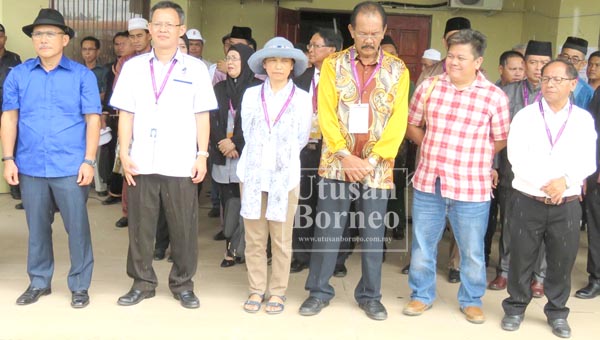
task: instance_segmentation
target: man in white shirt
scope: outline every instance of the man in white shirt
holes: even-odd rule
[[[198,251],[197,237],[198,198],[196,185],[202,181],[206,173],[206,163],[209,134],[209,120],[208,111],[216,108],[217,104],[206,66],[198,59],[181,53],[178,49],[178,39],[185,32],[184,13],[180,6],[170,1],[162,1],[153,6],[149,29],[154,42],[152,51],[130,59],[124,66],[111,99],[111,105],[120,110],[119,141],[121,145],[131,145],[130,152],[125,148],[121,149],[120,156],[129,192],[129,249],[127,261],[127,273],[134,281],[132,289],[118,300],[119,305],[129,306],[154,296],[157,279],[152,267],[154,240],[159,212],[162,205],[168,225],[173,263],[169,278],[169,287],[175,298],[186,308],[199,308],[199,301],[193,291],[193,277],[196,271]]]
[[[510,296],[502,302],[505,314],[500,326],[505,330],[512,331],[519,329],[525,310],[532,298],[532,292],[529,282],[542,242],[546,247],[547,270],[545,282],[545,295],[549,300],[543,309],[554,334],[559,337],[570,337],[571,331],[566,319],[570,310],[565,306],[571,290],[571,272],[577,255],[581,212],[579,197],[583,180],[596,170],[596,135],[593,119],[589,113],[573,104],[569,99],[569,94],[576,89],[578,73],[571,63],[556,59],[542,67],[541,88],[542,98],[519,111],[511,123],[508,141],[508,158],[515,176],[512,183],[515,190],[511,210],[511,253],[508,280],[508,292]]]

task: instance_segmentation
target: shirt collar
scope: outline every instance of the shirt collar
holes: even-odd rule
[[[183,58],[183,55],[179,49],[178,47],[177,49],[174,56],[172,57],[171,61],[176,60],[178,61],[176,62],[181,62]],[[147,54],[148,60],[153,59],[158,62],[159,61],[155,56],[154,49],[150,49],[152,50]]]
[[[71,66],[70,60],[63,54],[61,58],[57,67],[61,67],[69,71],[72,67]],[[38,56],[35,60],[30,69],[31,70],[34,68],[38,67],[43,68],[40,57]]]
[[[467,89],[475,87],[480,88],[485,88],[492,84],[488,81],[481,71],[477,71],[477,74],[475,80],[467,87],[463,89],[463,91]],[[454,86],[448,74],[449,73],[444,72],[441,76],[440,74],[440,79],[442,79],[448,82]]]
[[[555,116],[567,115],[568,114],[568,110],[570,106],[571,102],[570,98],[569,97],[566,103],[558,112],[554,112],[549,106],[545,98],[544,99],[542,95],[542,104],[543,108],[546,113],[553,113],[557,114]]]
[[[277,93],[275,94],[272,92],[270,84],[270,79],[268,78],[264,81],[265,96],[277,97],[283,95],[288,96],[294,83],[291,79],[290,79],[284,88]]]
[[[359,58],[359,55],[357,51],[355,46],[353,45],[351,48],[355,50],[355,60],[359,61],[362,65],[367,66],[373,66],[378,64],[383,52],[381,48],[380,46],[379,48],[375,63],[367,65],[362,64],[362,62]]]

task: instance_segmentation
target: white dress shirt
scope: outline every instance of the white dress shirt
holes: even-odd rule
[[[553,112],[543,98],[542,101],[544,116],[541,112],[538,101],[518,111],[510,126],[507,149],[508,155],[515,177],[512,184],[514,189],[533,196],[549,197],[540,189],[551,180],[563,177],[567,179],[567,190],[563,193],[563,197],[581,194],[581,186],[584,179],[596,170],[596,135],[593,118],[588,112],[568,102],[559,112]],[[546,124],[554,142],[566,120],[566,124],[562,134],[552,147],[546,129]],[[572,111],[569,116],[570,106]]]

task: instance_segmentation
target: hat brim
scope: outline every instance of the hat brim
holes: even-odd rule
[[[31,37],[33,30],[36,26],[45,25],[49,25],[57,27],[64,31],[72,40],[75,34],[75,33],[73,29],[65,25],[59,24],[53,20],[39,19],[41,20],[37,20],[34,24],[27,25],[22,27],[22,31],[28,36]]]
[[[254,53],[249,59],[248,64],[251,70],[256,74],[266,74],[266,71],[263,66],[263,60],[266,58],[286,58],[293,59],[295,62],[293,71],[295,77],[301,75],[306,69],[308,65],[308,60],[305,54],[301,50],[294,48],[264,48]]]

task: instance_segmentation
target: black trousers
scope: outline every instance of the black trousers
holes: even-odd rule
[[[152,267],[153,255],[153,246],[161,207],[168,225],[168,232],[171,243],[171,256],[174,262],[169,275],[169,288],[174,293],[180,293],[187,290],[193,290],[193,283],[192,278],[196,272],[198,252],[198,203],[197,186],[187,177],[171,177],[159,175],[140,175],[135,177],[136,186],[128,186],[129,210],[129,249],[127,259],[127,273],[134,281],[132,288],[144,291],[155,289],[158,284],[156,275]]]
[[[225,214],[230,213],[225,209],[227,201],[232,198],[240,198],[240,183],[231,183],[225,184],[214,182],[217,186],[212,190],[217,190],[219,194],[220,203],[223,214],[225,217]],[[225,242],[225,246],[226,252],[228,257],[233,257],[234,255],[230,248],[230,240],[226,238]],[[239,212],[236,213],[239,215]]]
[[[587,212],[587,223],[588,245],[587,270],[590,282],[595,281],[600,283],[600,184],[596,183],[597,176],[591,176],[587,182],[587,193],[585,199],[585,204]]]
[[[490,202],[490,210],[488,220],[488,224],[484,240],[484,255],[486,267],[488,267],[490,258],[492,244],[494,233],[495,235],[498,219],[499,204],[498,195],[498,188],[493,189],[493,196]]]
[[[511,208],[511,251],[508,280],[508,289],[509,297],[503,301],[502,305],[507,315],[516,315],[523,314],[532,297],[530,282],[542,243],[546,246],[547,271],[544,286],[548,301],[543,309],[549,321],[567,317],[569,313],[566,303],[569,297],[571,288],[571,274],[577,254],[579,238],[579,223],[581,216],[581,209],[580,204],[577,200],[559,205],[547,205],[524,195],[519,192],[514,192]]]

